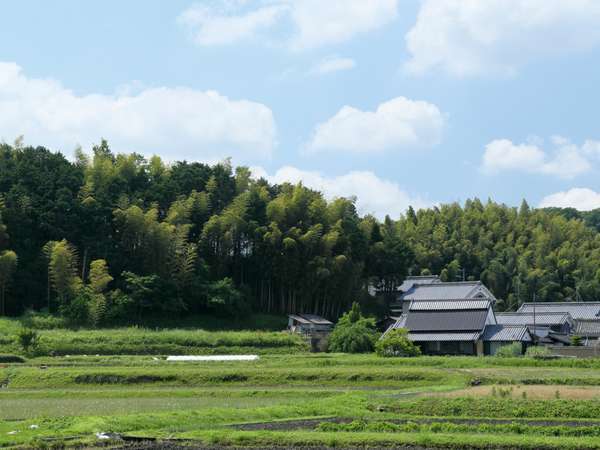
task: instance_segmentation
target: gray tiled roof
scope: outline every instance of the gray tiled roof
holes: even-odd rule
[[[582,336],[593,337],[600,337],[600,320],[576,320],[575,325],[574,334]]]
[[[432,311],[455,310],[472,310],[483,309],[487,310],[491,305],[491,300],[487,299],[479,300],[470,300],[459,299],[455,300],[426,300],[410,302],[409,311]]]
[[[541,312],[558,312],[569,313],[573,319],[587,319],[600,318],[600,302],[550,302],[546,303],[536,302],[535,307],[536,313]],[[525,303],[519,308],[518,312],[532,313],[534,309],[534,303]]]
[[[474,282],[443,282],[427,284],[416,284],[401,297],[402,300],[449,300],[475,298],[480,295],[486,298],[493,298],[492,294],[485,288],[481,282],[478,281]]]
[[[523,313],[519,312],[507,313],[496,313],[496,319],[499,324],[512,325],[522,325],[533,326],[535,321],[535,326],[548,326],[564,324],[566,322],[572,322],[571,318],[568,313],[546,312],[540,312],[536,310],[535,318],[533,313]]]
[[[408,338],[413,341],[418,342],[433,342],[437,341],[441,342],[458,341],[467,341],[474,342],[478,340],[480,336],[481,332],[454,332],[456,333],[449,332],[427,333],[412,333],[412,332],[408,334]]]
[[[407,316],[405,325],[411,332],[420,331],[424,332],[443,331],[479,331],[483,330],[488,312],[485,310],[465,310],[461,311],[411,311]]]
[[[438,283],[441,281],[438,275],[431,275],[429,276],[408,276],[398,288],[399,291],[405,292],[409,290],[415,284],[425,284]]]
[[[531,336],[526,326],[518,325],[486,325],[482,339],[486,341],[515,342],[531,341]]]

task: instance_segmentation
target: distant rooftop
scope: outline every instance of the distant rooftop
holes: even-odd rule
[[[450,299],[448,300],[423,300],[410,302],[409,311],[441,311],[464,310],[488,310],[493,302],[491,299],[477,299],[473,300],[467,299]]]
[[[564,324],[566,322],[571,322],[572,320],[571,316],[567,313],[559,312],[550,312],[536,311],[536,314],[530,313],[515,312],[509,313],[497,313],[496,317],[498,324],[511,325],[521,325],[534,326],[534,322],[536,326],[548,326]]]
[[[488,324],[485,328],[482,339],[485,341],[508,342],[521,341],[531,341],[532,339],[529,331],[527,327],[522,325],[512,325],[492,324]]]
[[[289,317],[295,320],[300,323],[306,324],[323,325],[333,325],[333,323],[322,317],[317,315],[311,314],[290,314]]]
[[[424,284],[415,283],[407,292],[402,295],[401,299],[405,301],[410,300],[447,300],[483,298],[495,300],[493,294],[479,281],[466,281],[462,282],[439,282]]]
[[[535,307],[536,313],[542,312],[565,313],[569,313],[574,320],[587,319],[600,319],[600,302],[537,302],[535,303],[526,303],[522,304],[518,311],[524,313],[533,313]]]
[[[438,275],[426,275],[424,276],[408,276],[398,288],[399,291],[406,292],[415,284],[426,284],[437,283],[441,282],[441,281]]]

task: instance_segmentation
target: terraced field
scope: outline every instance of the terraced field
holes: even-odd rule
[[[276,448],[293,447],[323,448],[327,447],[476,448],[585,449],[600,448],[600,360],[543,360],[526,359],[425,357],[409,359],[381,358],[370,355],[361,356],[299,353],[295,355],[264,355],[256,362],[168,362],[161,356],[84,356],[31,358],[24,363],[5,363],[0,369],[0,445],[4,447],[47,448],[75,447],[150,448],[185,448],[243,446]]]

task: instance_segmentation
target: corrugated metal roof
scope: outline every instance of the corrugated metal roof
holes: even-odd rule
[[[485,341],[490,341],[511,342],[515,341],[522,342],[528,342],[532,340],[527,326],[517,325],[486,325],[482,339]]]
[[[463,341],[474,342],[478,340],[481,333],[477,332],[457,333],[448,332],[436,333],[412,333],[407,334],[409,339],[415,342],[426,342],[437,341],[441,342],[458,341]]]
[[[575,325],[574,334],[586,337],[600,337],[600,320],[576,320]]]
[[[539,312],[556,312],[569,313],[573,319],[587,319],[600,318],[600,302],[554,302],[546,303],[536,302],[535,305],[536,314]],[[524,303],[517,312],[532,313],[534,309],[534,303]]]
[[[300,315],[311,322],[311,323],[321,325],[333,325],[333,323],[322,317],[317,315],[311,314],[302,314]]]
[[[411,302],[409,308],[410,311],[427,311],[460,310],[473,310],[484,309],[486,310],[491,307],[491,300],[470,300],[458,299],[456,300],[424,300]]]
[[[289,317],[301,323],[307,324],[322,325],[333,325],[333,323],[322,317],[317,315],[311,314],[290,314]]]
[[[484,328],[487,315],[487,310],[465,310],[463,311],[411,311],[407,316],[405,327],[412,331],[421,331],[425,332],[434,331],[463,331],[467,330],[472,331],[480,331]]]
[[[404,294],[401,297],[402,300],[449,300],[474,298],[481,297],[495,299],[480,281],[475,282],[443,282],[427,284],[416,284]]]
[[[398,288],[399,291],[405,292],[409,290],[415,284],[426,284],[437,283],[441,282],[438,275],[432,275],[430,276],[408,276]]]
[[[535,319],[533,314],[517,312],[511,313],[497,313],[496,317],[498,324],[511,325],[522,325],[533,326],[535,321],[535,326],[548,326],[564,324],[566,322],[571,322],[571,316],[567,313],[560,313],[540,312],[536,310]]]

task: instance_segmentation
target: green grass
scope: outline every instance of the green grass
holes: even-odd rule
[[[598,383],[598,360],[543,361],[527,358],[479,358],[457,357],[379,358],[372,355],[312,354],[290,345],[283,333],[175,330],[150,331],[133,328],[91,331],[41,330],[41,334],[59,346],[61,337],[67,339],[68,345],[130,345],[132,341],[149,345],[179,345],[204,349],[241,348],[251,344],[253,350],[265,350],[260,359],[252,362],[219,362],[169,363],[161,357],[145,354],[78,355],[29,357],[24,363],[0,363],[0,383],[9,385],[0,390],[0,447],[12,445],[37,448],[51,442],[92,447],[98,443],[95,432],[112,432],[139,437],[192,439],[201,443],[249,446],[316,445],[344,447],[420,445],[427,447],[457,448],[600,449],[600,407],[597,400],[560,399],[542,400],[487,395],[467,396],[472,381],[526,386],[530,383],[585,386]],[[240,424],[281,422],[312,418],[309,428],[277,431],[239,429]],[[450,419],[458,417],[483,421],[471,424],[452,423]],[[576,428],[566,426],[561,420],[586,422]],[[528,420],[548,420],[547,426],[531,425]],[[335,418],[354,423],[338,424],[324,423]],[[506,418],[512,423],[493,423],[494,418]],[[441,394],[452,390],[461,390],[448,398]],[[410,423],[395,422],[402,417]],[[441,423],[429,423],[434,417]]]

